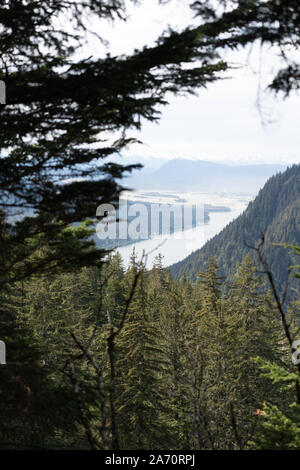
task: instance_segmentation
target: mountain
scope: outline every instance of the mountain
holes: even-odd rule
[[[128,185],[137,189],[159,189],[184,190],[194,190],[206,192],[239,192],[255,194],[264,185],[268,178],[278,172],[286,169],[287,166],[266,164],[258,165],[248,165],[234,166],[208,162],[199,160],[174,159],[167,162],[157,169],[149,174],[134,175],[126,180]]]
[[[265,240],[265,253],[276,278],[282,286],[286,278],[287,266],[299,264],[299,260],[295,257],[291,251],[281,247],[274,247],[273,243],[285,243],[300,245],[300,165],[293,165],[283,172],[271,177],[258,194],[254,201],[250,202],[247,208],[239,217],[229,224],[217,235],[205,244],[201,249],[194,252],[182,261],[171,266],[171,274],[176,277],[180,277],[185,272],[188,278],[196,279],[198,272],[202,270],[214,254],[223,275],[229,274],[240,261],[249,253],[255,254],[246,245],[254,246],[264,233]]]

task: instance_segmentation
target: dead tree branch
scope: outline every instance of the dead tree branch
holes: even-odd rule
[[[285,291],[282,299],[281,299],[278,291],[276,285],[273,274],[266,259],[264,255],[263,249],[265,241],[263,234],[262,237],[256,247],[247,246],[256,252],[260,263],[263,268],[264,275],[266,275],[270,285],[272,294],[274,298],[277,309],[280,315],[282,326],[292,354],[294,353],[294,349],[293,344],[294,341],[286,315],[284,308],[284,303],[286,299],[287,294]],[[299,375],[299,379],[296,380],[296,393],[297,403],[300,404],[300,363],[295,365],[297,369]]]

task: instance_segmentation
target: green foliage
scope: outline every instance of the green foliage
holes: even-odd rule
[[[95,393],[91,383],[99,382],[99,374],[84,351],[79,352],[71,330],[76,331],[76,339],[90,351],[104,370],[103,387],[107,387],[107,356],[99,351],[107,339],[108,324],[99,297],[99,279],[93,287],[90,275],[80,269],[85,266],[101,266],[105,252],[96,248],[91,239],[91,223],[86,217],[95,217],[97,205],[104,203],[117,203],[122,187],[118,180],[140,165],[119,165],[103,161],[114,153],[118,153],[134,140],[127,134],[132,129],[140,129],[142,119],[157,121],[160,115],[159,108],[166,103],[166,93],[192,93],[195,89],[215,80],[226,67],[212,48],[199,46],[195,31],[168,32],[152,47],[145,47],[129,56],[96,58],[85,55],[85,41],[90,21],[127,19],[124,0],[67,1],[47,0],[36,2],[20,1],[3,1],[0,7],[0,78],[6,85],[7,104],[1,107],[0,150],[0,298],[5,297],[5,315],[0,333],[8,347],[8,367],[1,368],[2,406],[3,410],[18,410],[22,401],[15,392],[19,382],[23,395],[32,393],[37,399],[23,417],[21,410],[11,434],[5,431],[7,446],[24,447],[57,445],[60,434],[62,446],[68,447],[73,440],[58,419],[67,414],[67,425],[81,446],[93,441],[87,425],[88,421],[105,416],[105,408],[96,403]],[[117,287],[122,275],[109,283],[104,304],[107,308],[112,298],[114,303],[113,313],[116,324],[124,301]],[[61,390],[70,392],[70,400],[58,399],[55,413],[50,397]],[[50,402],[49,413],[38,412],[38,405]],[[1,419],[3,429],[9,429],[9,418],[4,412]],[[39,387],[48,395],[38,402]],[[68,413],[69,405],[77,411]],[[13,361],[20,363],[14,370]]]
[[[120,165],[104,161],[108,156],[118,153],[135,140],[127,134],[132,129],[141,129],[141,120],[156,121],[160,118],[159,106],[167,104],[166,93],[193,93],[196,89],[216,80],[227,67],[218,57],[212,47],[198,44],[196,32],[188,28],[180,32],[170,31],[158,39],[156,45],[138,50],[128,56],[112,57],[108,55],[100,58],[91,57],[84,47],[90,21],[126,19],[126,3],[122,0],[72,0],[66,3],[55,0],[32,2],[22,0],[17,2],[9,1],[0,6],[0,79],[6,82],[7,105],[1,106],[0,153],[0,184],[1,240],[6,258],[1,266],[0,278],[3,284],[43,271],[55,265],[78,266],[100,263],[104,250],[96,250],[83,234],[76,231],[71,234],[65,231],[67,225],[81,222],[88,217],[95,217],[97,206],[106,203],[117,203],[122,187],[119,179],[141,165]],[[37,264],[37,250],[40,258]],[[45,250],[40,250],[41,243]]]
[[[256,0],[243,1],[239,0],[197,0],[192,3],[192,7],[199,18],[203,19],[204,24],[198,28],[199,40],[208,42],[218,48],[226,47],[232,49],[236,49],[240,46],[244,47],[259,41],[262,46],[273,47],[279,46],[281,58],[277,70],[273,67],[271,74],[275,73],[269,86],[272,91],[282,92],[287,96],[293,91],[299,89],[299,80],[300,72],[298,63],[290,52],[298,50],[300,32],[299,28],[300,8],[298,3],[294,0],[268,0],[264,1]]]
[[[260,2],[220,1],[221,9],[202,1],[192,2],[201,26],[163,33],[154,46],[137,50],[129,56],[81,57],[87,28],[86,19],[127,19],[123,0],[29,1],[5,1],[0,7],[0,79],[5,81],[8,97],[6,106],[1,106],[0,151],[0,289],[1,311],[0,336],[7,344],[8,363],[0,368],[0,447],[11,449],[129,448],[230,449],[244,448],[249,441],[256,448],[299,448],[299,402],[295,405],[290,384],[299,382],[287,361],[287,350],[270,296],[261,288],[249,259],[236,268],[248,252],[243,241],[256,242],[263,231],[267,243],[299,244],[299,165],[271,179],[245,213],[175,271],[180,275],[185,271],[198,282],[192,285],[185,276],[175,281],[163,269],[159,258],[150,273],[132,257],[130,269],[126,273],[119,256],[111,257],[103,267],[104,251],[96,249],[91,240],[91,220],[99,203],[117,203],[122,187],[118,181],[136,166],[102,163],[106,158],[121,151],[134,140],[129,136],[130,129],[140,129],[142,120],[157,121],[168,94],[190,93],[219,79],[228,67],[219,55],[225,47],[236,48],[260,40],[264,43],[289,47],[299,43],[299,4],[293,0]],[[271,88],[288,93],[299,86],[299,65],[289,62],[272,80]],[[278,280],[282,281],[283,265],[295,264],[278,250],[272,257],[272,267]],[[258,355],[267,364],[262,377],[252,359]],[[233,277],[225,283],[221,278],[225,272]],[[283,392],[288,396],[288,405],[284,403]],[[55,27],[63,21],[66,29]]]
[[[6,318],[1,325],[1,333],[9,348],[8,366],[0,369],[6,380],[2,385],[14,392],[8,395],[5,387],[2,392],[3,419],[1,425],[8,438],[2,446],[13,448],[85,448],[111,449],[113,436],[111,405],[112,396],[119,449],[218,449],[275,448],[286,443],[298,422],[298,408],[294,404],[295,382],[298,377],[272,298],[263,285],[250,258],[245,258],[229,279],[221,278],[215,258],[211,260],[207,270],[199,273],[197,282],[193,284],[185,278],[181,280],[172,279],[159,255],[149,273],[133,252],[129,268],[125,270],[119,254],[110,256],[100,272],[94,268],[82,268],[76,273],[63,273],[34,278],[19,283],[14,291],[8,291],[1,305],[14,305],[14,322],[8,323]],[[124,324],[116,338],[113,354],[114,377],[111,376],[110,334],[119,329],[136,275],[137,281]],[[297,301],[289,306],[288,317],[293,336],[297,335],[299,308]],[[7,433],[7,427],[12,425],[11,414],[16,402],[21,407],[11,434]],[[297,433],[289,446],[297,448]]]
[[[249,447],[253,449],[266,450],[299,450],[300,446],[300,405],[296,402],[287,402],[279,408],[278,404],[273,404],[269,402],[264,402],[262,409],[257,409],[257,414],[262,421],[260,432],[257,433],[254,440],[249,442]],[[264,376],[269,378],[274,384],[278,383],[282,383],[282,387],[287,397],[290,388],[295,386],[295,381],[299,380],[299,375],[295,372],[288,372],[287,370],[272,363],[265,362],[261,359],[257,359]]]
[[[288,250],[277,244],[289,244],[296,245],[300,244],[299,207],[300,209],[299,189],[300,165],[293,165],[284,172],[272,177],[261,190],[255,200],[249,204],[246,210],[236,219],[227,226],[217,235],[205,244],[203,248],[193,253],[184,260],[172,266],[171,271],[172,275],[179,277],[185,273],[190,278],[195,280],[198,272],[207,265],[212,256],[216,256],[222,275],[230,275],[234,270],[237,264],[250,253],[256,262],[255,254],[248,246],[254,246],[264,233],[265,245],[265,254],[279,287],[284,287],[287,275],[287,267],[296,264],[297,259],[292,250]],[[299,283],[294,283],[292,287],[297,287]]]
[[[43,344],[37,337],[30,323],[18,321],[16,317],[19,311],[23,310],[24,292],[18,291],[14,293],[10,290],[1,296],[1,310],[0,337],[5,341],[7,350],[7,365],[1,365],[0,372],[1,421],[0,428],[0,449],[37,449],[66,448],[76,445],[80,446],[80,441],[72,436],[76,425],[77,414],[74,401],[70,396],[67,388],[63,382],[57,379],[53,372],[53,368],[47,363]]]
[[[290,406],[289,414],[284,414],[276,405],[266,404],[264,405],[262,410],[259,410],[263,420],[261,433],[255,439],[254,443],[250,443],[250,446],[255,449],[264,450],[299,450],[300,446],[300,406],[295,403]]]
[[[158,318],[158,311],[152,311],[148,290],[146,286],[147,278],[143,266],[138,266],[142,272],[136,290],[135,296],[129,311],[128,320],[118,340],[118,351],[119,359],[117,363],[118,373],[118,419],[122,433],[122,448],[127,449],[167,449],[172,447],[172,441],[170,424],[168,418],[168,398],[170,390],[170,365],[168,356],[166,339],[160,332]],[[159,269],[156,265],[153,270],[157,271]],[[158,273],[152,272],[153,277]],[[131,275],[130,268],[127,275]],[[131,269],[135,269],[134,265]]]

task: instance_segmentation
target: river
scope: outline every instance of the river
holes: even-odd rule
[[[199,225],[195,228],[186,230],[182,232],[166,236],[156,236],[148,240],[140,241],[137,243],[125,246],[117,249],[123,259],[125,267],[127,267],[134,247],[138,259],[141,259],[144,253],[147,268],[151,268],[153,262],[156,256],[160,253],[163,257],[163,265],[166,267],[184,259],[193,252],[199,249],[209,240],[217,234],[229,223],[240,215],[246,209],[248,202],[253,198],[247,197],[241,197],[241,194],[227,198],[222,197],[218,198],[214,197],[213,203],[215,204],[217,199],[220,205],[222,204],[228,206],[231,210],[227,212],[209,212],[210,219],[208,223]],[[212,201],[209,197],[208,202]]]

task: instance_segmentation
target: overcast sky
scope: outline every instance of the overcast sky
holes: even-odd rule
[[[299,137],[300,133],[300,96],[295,94],[286,100],[275,98],[271,94],[262,93],[263,119],[270,118],[273,122],[266,126],[262,126],[262,118],[256,105],[259,81],[259,70],[262,71],[262,88],[268,81],[268,72],[277,59],[268,51],[263,52],[260,63],[260,48],[256,47],[248,59],[248,51],[244,50],[228,57],[233,64],[244,65],[242,69],[226,74],[233,79],[219,81],[208,88],[199,90],[198,96],[171,98],[169,106],[163,108],[162,118],[158,125],[145,122],[141,132],[137,136],[145,145],[134,145],[128,152],[130,156],[137,155],[147,158],[187,158],[234,163],[300,163]],[[101,34],[110,40],[110,50],[112,54],[129,53],[135,48],[154,44],[155,40],[169,24],[174,27],[182,28],[191,22],[191,13],[188,7],[188,1],[176,0],[165,6],[157,6],[157,0],[145,0],[139,8],[130,8],[131,18],[126,24],[117,23],[113,26],[106,23],[101,26]],[[91,45],[91,53],[99,54],[99,45]]]

